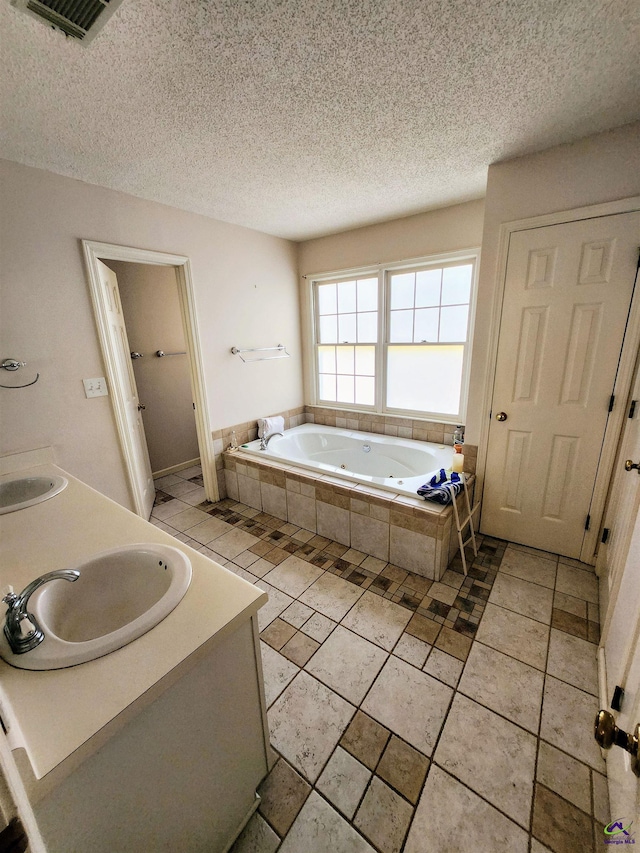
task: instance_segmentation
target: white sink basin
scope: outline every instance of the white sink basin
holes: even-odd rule
[[[190,561],[183,552],[174,547],[154,543],[129,545],[107,551],[71,568],[79,571],[80,576],[74,583],[60,578],[50,581],[35,591],[29,600],[27,610],[37,619],[46,637],[35,649],[19,655],[12,652],[2,631],[0,635],[0,655],[12,665],[22,669],[43,670],[62,668],[86,662],[105,655],[131,642],[158,624],[179,604],[189,587],[192,573]]]
[[[49,499],[61,492],[68,484],[68,480],[64,477],[55,475],[50,477],[39,476],[33,477],[23,477],[0,482],[0,515],[25,508]]]

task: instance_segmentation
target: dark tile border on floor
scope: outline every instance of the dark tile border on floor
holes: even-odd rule
[[[457,575],[460,582],[454,604],[450,605],[428,596],[433,581],[388,563],[377,573],[343,559],[350,549],[318,535],[303,543],[295,538],[296,534],[283,532],[282,528],[291,529],[292,524],[258,510],[251,518],[241,515],[246,506],[227,498],[215,504],[204,502],[198,508],[263,540],[260,556],[276,565],[291,554],[406,608],[470,638],[474,637],[508,543],[478,534],[478,553],[475,557],[471,546],[467,546],[466,553],[468,573],[465,578],[460,553],[454,557],[447,570]]]

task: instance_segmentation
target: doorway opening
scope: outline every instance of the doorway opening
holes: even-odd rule
[[[200,464],[199,450],[186,349],[175,271],[172,267],[109,260],[105,264],[116,274],[127,334],[153,478],[157,478]]]
[[[206,498],[213,502],[219,498],[207,404],[189,258],[114,245],[82,241],[88,272],[92,299],[119,438],[135,511],[145,518],[149,518],[155,495],[153,478],[186,468],[200,461]],[[132,353],[143,356],[132,359]]]

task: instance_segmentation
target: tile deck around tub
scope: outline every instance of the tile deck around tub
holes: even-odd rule
[[[232,849],[232,853],[352,853],[440,853],[449,849],[467,853],[534,851],[596,853],[603,848],[603,824],[608,821],[605,768],[592,736],[592,720],[598,708],[596,656],[598,638],[597,579],[591,566],[479,535],[479,556],[468,553],[469,573],[465,578],[458,555],[437,583],[236,502],[202,503],[198,471],[167,484],[174,494],[159,492],[151,522],[270,594],[259,614],[265,690],[275,763],[260,787],[261,805]]]

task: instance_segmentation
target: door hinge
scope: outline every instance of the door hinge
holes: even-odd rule
[[[604,528],[603,531],[601,539],[601,544],[606,544],[609,538],[610,530],[609,528]]]
[[[587,532],[590,528],[590,526],[591,518],[589,513],[586,518],[585,524],[585,528],[584,528]]]
[[[637,401],[632,399],[629,411],[628,418],[630,419],[634,418]]]
[[[624,690],[621,686],[617,685],[614,690],[613,695],[611,702],[611,708],[619,713],[621,710],[622,704],[624,697]]]
[[[609,414],[610,413],[612,412],[614,407],[615,396],[613,393],[610,398],[608,410]]]

